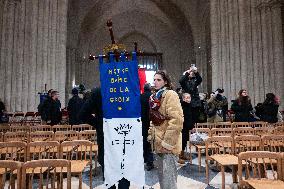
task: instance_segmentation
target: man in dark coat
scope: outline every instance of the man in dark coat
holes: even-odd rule
[[[104,144],[103,123],[103,117],[102,102],[101,89],[99,88],[95,88],[92,92],[91,96],[83,105],[79,113],[79,118],[82,123],[87,123],[95,127],[97,135],[98,153],[98,161],[102,167],[103,173],[104,171]],[[118,185],[118,189],[128,189],[130,185],[129,181],[124,178],[120,180]],[[116,189],[115,185],[109,188],[110,189]]]
[[[194,66],[192,66],[189,70],[185,71],[184,74],[179,81],[184,93],[189,93],[191,96],[191,100],[193,124],[194,124],[197,122],[201,105],[201,101],[199,96],[198,87],[201,83],[202,82],[202,78],[197,70],[198,69]]]
[[[146,163],[146,170],[148,170],[148,171],[154,168],[153,160],[154,162],[154,160],[151,148],[151,144],[147,141],[149,127],[150,127],[149,108],[149,98],[151,95],[151,85],[148,83],[147,82],[144,86],[144,92],[145,93],[141,94],[141,110],[142,128],[143,144],[143,148],[144,154],[143,152],[144,159],[144,163]]]
[[[69,124],[71,125],[75,125],[80,124],[78,117],[79,112],[83,104],[83,99],[81,99],[78,95],[78,89],[74,88],[72,90],[73,97],[69,100],[67,110],[68,110],[69,120]]]
[[[45,105],[43,110],[42,111],[42,116],[44,116],[44,120],[46,120],[47,124],[51,125],[55,125],[59,124],[62,118],[61,105],[61,104],[58,98],[59,98],[59,94],[58,91],[52,91],[51,94],[51,98],[46,99],[45,101]]]

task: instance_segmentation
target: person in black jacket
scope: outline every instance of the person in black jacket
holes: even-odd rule
[[[150,110],[149,103],[149,98],[152,94],[151,89],[151,85],[148,83],[147,82],[144,86],[144,93],[140,95],[141,107],[141,113],[142,127],[143,145],[143,149],[144,163],[146,163],[146,170],[148,170],[148,171],[154,168],[153,160],[154,162],[154,160],[151,148],[151,144],[147,141],[149,126],[150,128],[149,108]]]
[[[235,114],[235,122],[247,122],[251,121],[251,111],[253,110],[250,98],[248,95],[247,90],[243,89],[241,90],[240,90],[238,94],[240,96],[235,100],[234,100],[231,106],[231,111],[232,109]]]
[[[55,125],[59,124],[62,118],[61,105],[61,104],[58,98],[59,98],[59,94],[58,91],[52,91],[51,94],[51,98],[47,98],[44,103],[44,108],[42,111],[42,118],[43,116],[45,121],[46,119],[47,124],[51,125]]]
[[[201,101],[199,96],[198,87],[201,83],[202,82],[202,78],[197,70],[197,68],[196,67],[192,65],[190,69],[184,72],[184,74],[179,81],[184,93],[189,93],[191,96],[192,115],[193,125],[196,123],[199,117],[199,113],[201,105]]]
[[[4,120],[2,120],[2,116],[4,115],[4,111],[6,110],[5,106],[1,99],[0,100],[0,123],[4,122]]]
[[[78,89],[74,88],[72,90],[73,97],[69,100],[67,110],[68,110],[69,120],[69,124],[71,125],[75,125],[80,124],[78,117],[79,112],[83,104],[83,99],[81,99],[78,95]]]
[[[79,118],[82,123],[87,123],[95,127],[97,134],[98,154],[98,161],[100,164],[104,174],[104,144],[103,123],[103,118],[102,101],[101,90],[100,88],[97,88],[93,89],[90,97],[83,105],[79,113]],[[118,189],[128,189],[130,185],[129,181],[124,178],[120,180],[118,185]],[[115,184],[108,189],[114,189],[116,188]]]
[[[182,110],[183,108],[184,119],[182,133],[182,149],[181,153],[179,157],[179,163],[185,164],[184,160],[188,160],[189,159],[185,156],[184,151],[186,149],[187,145],[187,141],[189,141],[189,132],[194,128],[193,119],[192,115],[193,115],[191,103],[191,97],[189,93],[183,93],[181,102]]]
[[[272,93],[268,93],[267,92],[265,101],[263,103],[256,107],[258,117],[259,116],[262,122],[263,121],[270,123],[276,123],[278,120],[277,116],[278,112],[279,105],[276,101],[275,98],[276,96]]]

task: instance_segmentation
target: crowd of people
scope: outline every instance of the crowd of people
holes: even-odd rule
[[[141,112],[143,141],[144,159],[146,170],[150,170],[154,168],[154,159],[157,165],[160,185],[162,189],[176,189],[177,175],[176,161],[183,164],[188,158],[185,154],[190,131],[194,128],[195,123],[200,122],[210,122],[212,123],[226,121],[228,110],[228,101],[224,94],[224,90],[220,88],[217,89],[209,95],[203,93],[199,93],[198,87],[202,82],[202,77],[195,66],[192,66],[184,72],[179,81],[180,87],[174,91],[171,79],[165,71],[157,71],[154,76],[153,81],[153,85],[146,83],[144,87],[144,92],[141,96]],[[73,88],[72,93],[73,97],[69,100],[67,108],[69,117],[69,124],[74,125],[83,123],[87,123],[93,126],[97,132],[98,154],[98,161],[104,169],[104,145],[103,122],[102,99],[100,87],[93,89],[91,93],[86,93],[84,98],[79,97],[79,92],[77,88]],[[257,104],[254,109],[247,90],[243,89],[238,92],[238,97],[233,101],[230,109],[235,115],[234,121],[239,122],[249,122],[259,120],[271,123],[282,121],[282,116],[279,110],[279,97],[272,93],[267,93],[265,101]],[[38,105],[38,112],[40,113],[43,123],[53,125],[59,124],[62,118],[61,105],[58,91],[50,89],[45,100]],[[123,178],[119,183],[118,188],[122,189],[129,188],[130,182]],[[5,109],[4,103],[0,100],[0,116],[3,117],[3,113]],[[115,185],[109,188],[114,189]]]

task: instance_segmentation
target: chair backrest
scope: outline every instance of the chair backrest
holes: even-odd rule
[[[284,135],[265,135],[261,137],[262,144],[262,148],[264,151],[279,152],[283,152],[284,150]]]
[[[92,128],[92,126],[88,124],[82,124],[78,125],[74,125],[72,126],[72,130],[79,132],[86,130],[91,130]]]
[[[35,160],[27,162],[22,165],[22,189],[30,189],[34,188],[33,183],[38,183],[38,187],[36,188],[50,188],[51,184],[51,188],[64,189],[71,189],[71,165],[70,161],[61,159],[44,159],[42,160]],[[66,173],[66,169],[67,171],[67,183],[63,182],[63,178]],[[27,185],[27,181],[29,181],[28,186]],[[34,174],[36,172],[40,174]],[[42,178],[45,176],[45,179]],[[56,187],[54,186],[57,185]]]
[[[213,123],[196,123],[195,128],[208,128],[209,129],[214,128],[215,124]]]
[[[269,127],[255,127],[254,130],[254,135],[263,136],[264,135],[268,135],[273,133],[273,128]]]
[[[30,141],[28,142],[43,141],[52,141],[54,137],[54,135],[53,131],[38,131],[34,132],[31,132],[30,135]]]
[[[236,127],[238,128],[233,128],[233,136],[250,135],[254,135],[254,129],[250,127]]]
[[[21,187],[21,162],[10,160],[0,160],[0,187],[1,189],[8,188],[16,188],[20,189]],[[17,187],[15,187],[15,173],[17,177]]]
[[[273,132],[273,134],[278,135],[284,135],[284,126],[279,126],[275,127],[275,128]]]
[[[0,142],[3,142],[4,140],[4,133],[0,132]]]
[[[84,130],[86,131],[81,131],[79,134],[79,140],[87,140],[93,142],[95,144],[97,143],[97,139],[96,130]]]
[[[27,149],[27,159],[28,161],[32,160],[43,159],[59,159],[60,155],[60,143],[56,141],[39,141],[35,142],[32,142],[28,144]]]
[[[0,155],[1,159],[8,160],[12,160],[24,162],[26,161],[27,151],[27,145],[25,142],[13,141],[11,142],[0,142]]]
[[[211,134],[212,138],[214,136],[232,136],[233,132],[232,128],[215,128],[211,129]]]
[[[254,135],[240,135],[242,136],[237,136],[234,138],[234,142],[235,154],[239,154],[240,152],[251,151],[258,151],[262,149],[261,144],[261,140],[260,136]]]
[[[52,126],[48,125],[33,125],[35,126],[31,126],[30,129],[31,132],[40,131],[52,131]]]
[[[18,131],[20,132],[6,132],[4,135],[4,142],[13,141],[19,141],[28,142],[29,140],[28,136],[29,137],[28,133],[23,131]]]
[[[11,125],[10,128],[10,132],[16,132],[21,131],[29,133],[30,131],[30,127],[26,125]]]
[[[23,124],[26,125],[33,125],[34,123],[35,112],[26,112],[23,119]]]
[[[225,129],[230,128],[231,130],[232,126],[232,123],[230,122],[217,122],[216,124],[215,122],[214,128],[227,128]]]
[[[240,188],[243,188],[244,186],[248,186],[246,182],[242,179],[245,178],[246,180],[253,179],[258,179],[265,178],[273,180],[281,179],[281,165],[281,154],[279,153],[263,151],[249,151],[247,152],[243,152],[238,155],[238,172]],[[268,169],[272,169],[270,170],[268,172]],[[245,169],[243,172],[243,168]]]
[[[10,124],[21,125],[24,119],[24,115],[26,115],[22,112],[15,112],[12,117],[10,123]]]
[[[0,126],[0,132],[6,133],[7,132],[10,130],[10,125],[7,123],[1,123]]]
[[[209,155],[209,149],[211,155],[220,154],[234,154],[234,151],[233,138],[229,136],[213,136],[215,137],[210,137],[205,141],[206,147],[206,156],[208,159]]]
[[[88,161],[92,162],[92,142],[85,140],[74,140],[72,141],[66,141],[62,142],[60,148],[61,146],[60,153],[61,151],[60,157],[61,159],[76,160],[90,160]]]
[[[233,122],[232,124],[232,128],[243,127],[250,127],[250,126],[249,122]]]
[[[70,130],[71,131],[58,131],[54,133],[54,136],[53,140],[61,142],[66,141],[78,140],[79,138],[79,132]]]
[[[257,122],[249,122],[250,126],[250,127],[255,128],[263,127],[267,127],[267,122],[259,121],[255,121]]]
[[[54,132],[59,131],[70,131],[71,129],[71,125],[55,125],[53,126],[52,127]]]

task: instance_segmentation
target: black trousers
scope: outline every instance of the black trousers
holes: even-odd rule
[[[118,187],[118,189],[129,189],[130,183],[130,181],[126,180],[128,179],[122,178],[123,179],[119,180]],[[109,188],[110,189],[116,189],[116,186],[114,185]]]
[[[185,150],[187,145],[187,141],[189,141],[189,134],[190,128],[183,128],[182,131],[182,151],[184,151]]]

